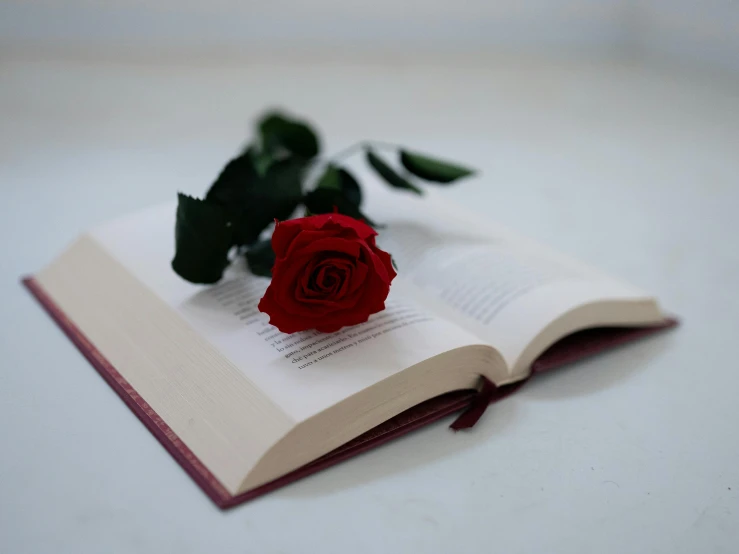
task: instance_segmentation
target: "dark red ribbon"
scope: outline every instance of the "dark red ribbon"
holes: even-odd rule
[[[520,388],[528,380],[524,380],[508,385],[498,387],[485,376],[480,376],[480,380],[481,384],[474,396],[471,399],[469,405],[449,427],[455,431],[472,428],[479,420],[490,404],[507,396]]]

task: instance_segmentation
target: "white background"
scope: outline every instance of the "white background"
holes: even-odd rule
[[[0,553],[425,552],[736,552],[739,545],[739,377],[735,356],[739,321],[739,184],[739,83],[731,68],[736,65],[736,35],[726,32],[722,41],[700,42],[703,19],[725,30],[736,23],[734,2],[639,3],[635,27],[664,24],[665,36],[684,31],[685,39],[660,48],[620,40],[596,49],[609,23],[618,3],[533,2],[496,4],[431,2],[414,8],[436,23],[459,22],[459,34],[440,39],[417,22],[407,49],[399,50],[404,32],[395,2],[355,7],[325,0],[315,5],[334,12],[329,21],[319,9],[295,48],[269,47],[285,12],[297,22],[297,5],[182,4],[71,2],[63,12],[76,17],[52,17],[57,3],[0,3],[0,319]],[[18,284],[18,278],[48,262],[82,230],[122,213],[172,198],[177,189],[200,195],[247,134],[249,117],[275,103],[311,117],[321,126],[329,152],[366,137],[394,141],[479,166],[483,176],[448,190],[450,199],[656,292],[666,307],[682,316],[685,325],[671,333],[534,380],[517,395],[491,408],[472,432],[455,434],[438,424],[226,513],[219,512],[157,443]],[[320,45],[309,38],[340,19],[367,22],[364,39],[345,29]],[[496,33],[466,34],[466,25],[490,19],[517,31],[505,45]],[[238,20],[264,22],[259,31],[236,32]],[[692,13],[683,26],[669,24],[666,14]],[[537,26],[550,34],[544,44],[524,31]],[[587,13],[582,26],[566,13]],[[198,17],[214,23],[199,34]],[[391,38],[389,45],[375,39],[381,31]],[[172,17],[169,39],[160,30]]]
[[[106,46],[122,47],[151,56],[153,50],[231,53],[278,52],[384,52],[388,53],[426,51],[475,55],[491,49],[509,51],[561,51],[583,55],[634,56],[661,59],[677,59],[739,71],[739,1],[726,0],[375,0],[368,2],[353,0],[207,0],[0,0],[0,40],[34,46],[74,46],[83,51]]]

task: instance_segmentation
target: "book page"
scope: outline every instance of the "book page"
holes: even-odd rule
[[[301,421],[402,370],[436,355],[459,347],[481,343],[477,337],[425,307],[403,289],[408,287],[399,280],[394,281],[384,311],[373,315],[367,322],[329,334],[309,331],[287,335],[268,324],[268,316],[257,311],[257,305],[270,281],[248,273],[243,261],[237,261],[228,269],[222,281],[213,286],[199,286],[188,283],[175,274],[169,265],[174,253],[174,223],[175,207],[173,203],[143,211],[108,224],[93,232],[92,236],[129,271],[180,315],[193,328],[220,351],[262,391],[296,421]]]
[[[522,356],[533,339],[550,324],[571,310],[596,302],[638,302],[650,298],[645,293],[581,263],[450,205],[443,200],[441,193],[430,192],[421,200],[373,191],[374,210],[370,213],[382,213],[385,217],[380,221],[388,226],[380,233],[379,243],[393,255],[399,267],[399,275],[420,290],[425,304],[447,319],[453,320],[499,350],[503,355],[511,371],[516,371]]]

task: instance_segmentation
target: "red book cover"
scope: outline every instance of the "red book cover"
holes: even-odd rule
[[[520,389],[525,381],[497,388],[489,382],[484,384],[481,390],[463,390],[451,392],[429,400],[407,410],[310,463],[259,487],[234,496],[225,488],[158,415],[59,308],[31,276],[22,281],[26,287],[98,372],[175,459],[219,508],[226,509],[255,498],[329,467],[456,412],[463,412],[451,428],[458,429],[469,427],[481,416],[488,403],[494,402]],[[571,335],[554,344],[532,364],[532,376],[644,337],[677,325],[676,319],[667,319],[662,325],[636,328],[599,328],[582,331]]]

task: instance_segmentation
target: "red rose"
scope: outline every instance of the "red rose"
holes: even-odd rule
[[[286,334],[313,328],[321,332],[334,332],[345,326],[355,325],[367,321],[369,316],[384,309],[391,282],[396,275],[389,254],[375,246],[376,232],[368,225],[350,217],[339,214],[325,214],[285,221],[277,224],[272,237],[272,245],[276,258],[272,271],[272,280],[258,306],[259,310],[269,315],[271,324]]]

